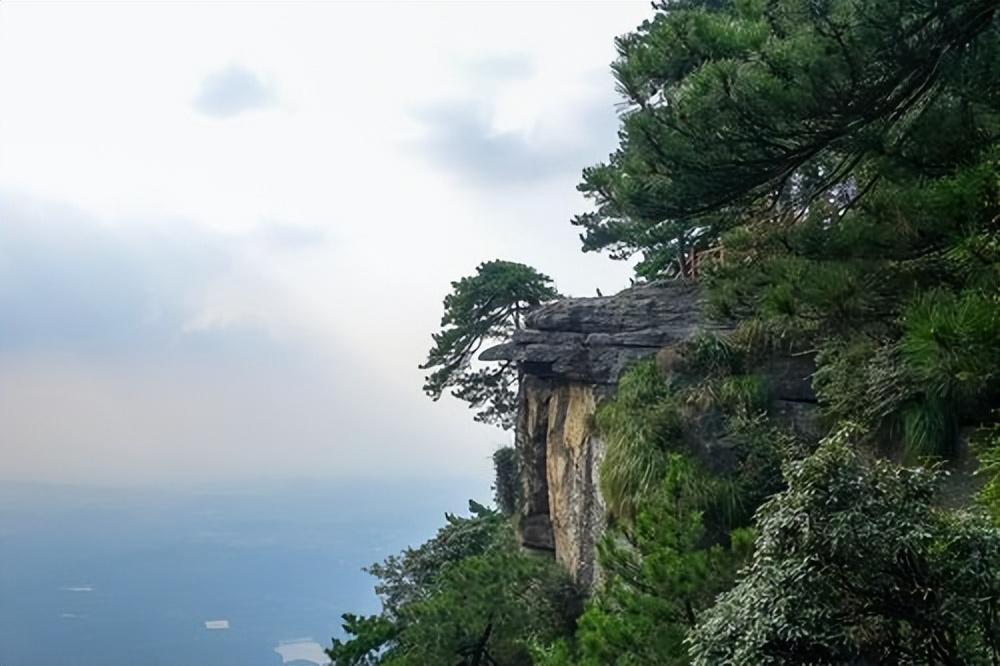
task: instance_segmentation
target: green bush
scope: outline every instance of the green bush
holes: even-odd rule
[[[582,606],[582,595],[563,569],[549,558],[526,555],[520,551],[510,520],[471,501],[471,518],[448,517],[448,524],[429,542],[368,568],[380,581],[376,588],[383,602],[383,613],[365,618],[349,614],[343,616],[346,639],[334,641],[328,652],[334,666],[424,666],[428,664],[485,663],[488,656],[499,666],[530,666],[530,648],[533,643],[549,644],[571,633]]]
[[[606,440],[607,448],[600,472],[600,485],[603,496],[612,515],[627,518],[634,515],[647,493],[662,480],[665,469],[665,457],[667,452],[678,448],[682,431],[681,410],[669,382],[662,376],[651,360],[636,364],[622,376],[615,397],[598,407],[595,419],[596,425]]]
[[[580,620],[574,640],[562,643],[546,652],[541,663],[550,666],[572,663],[578,666],[636,666],[643,664],[678,666],[689,663],[684,639],[702,611],[709,606],[716,595],[730,586],[737,567],[746,556],[750,540],[745,531],[736,532],[731,540],[733,548],[705,544],[706,536],[699,507],[703,500],[693,488],[704,481],[703,475],[686,457],[671,453],[665,459],[666,473],[658,487],[652,492],[631,524],[620,524],[605,536],[600,545],[600,562],[603,581]]]
[[[785,475],[789,488],[768,501],[758,513],[756,549],[738,584],[705,613],[688,641],[695,665],[811,663],[818,664],[885,663],[921,665],[994,663],[1000,646],[1000,532],[972,513],[939,509],[933,505],[937,476],[926,469],[905,469],[883,460],[868,463],[855,451],[848,432],[829,440],[811,457],[789,464]]]

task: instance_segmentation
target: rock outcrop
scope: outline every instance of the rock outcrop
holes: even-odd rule
[[[598,473],[605,446],[591,424],[597,403],[612,392],[622,371],[633,361],[655,355],[660,349],[678,343],[705,325],[698,287],[692,283],[673,281],[630,288],[614,296],[564,299],[541,307],[527,316],[524,329],[517,331],[509,343],[485,351],[482,360],[516,360],[522,369],[516,442],[520,454],[523,490],[520,525],[522,543],[528,548],[551,551],[582,585],[591,586],[595,573],[595,547],[605,524],[605,511],[598,484]]]
[[[613,392],[621,373],[631,362],[664,353],[699,330],[726,330],[724,326],[705,321],[700,289],[694,282],[670,281],[634,287],[608,297],[563,299],[540,307],[526,317],[524,329],[518,330],[508,343],[484,351],[481,360],[515,360],[522,371],[516,440],[521,462],[522,497],[519,520],[520,538],[526,548],[552,552],[582,586],[591,587],[596,575],[596,545],[604,529],[606,512],[599,488],[599,469],[606,447],[593,426],[593,416],[599,402]],[[810,381],[814,363],[811,357],[784,356],[772,359],[761,371],[767,376],[775,416],[796,430],[809,431],[815,418],[815,400]],[[725,441],[703,442],[705,455],[725,467]]]
[[[536,309],[526,317],[524,328],[516,332],[509,343],[486,350],[480,357],[484,360],[517,360],[527,375],[590,385],[613,386],[624,368],[637,359],[649,357],[662,348],[685,339],[702,326],[702,304],[698,286],[692,282],[668,281],[630,288],[612,296],[562,299]]]

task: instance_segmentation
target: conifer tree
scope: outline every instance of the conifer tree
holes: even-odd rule
[[[433,335],[434,344],[420,368],[433,371],[426,378],[424,391],[436,401],[447,390],[477,410],[475,420],[508,428],[513,427],[516,405],[517,367],[511,360],[494,365],[474,366],[476,355],[485,345],[506,341],[515,330],[521,327],[525,315],[531,308],[559,296],[549,277],[524,264],[495,260],[478,265],[476,274],[452,283],[452,291],[444,300],[444,314],[441,321],[441,331]]]

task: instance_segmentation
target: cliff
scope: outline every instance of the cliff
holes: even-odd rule
[[[522,371],[516,441],[521,461],[522,499],[520,521],[521,541],[526,548],[551,551],[583,586],[593,582],[595,545],[604,527],[605,512],[598,485],[598,473],[605,446],[591,424],[597,403],[612,391],[623,369],[635,360],[655,355],[661,349],[685,339],[702,325],[700,298],[696,284],[675,281],[631,288],[613,296],[565,299],[541,307],[527,316],[524,329],[517,331],[509,343],[485,351],[483,360],[516,359]]]
[[[540,307],[526,317],[524,328],[516,332],[510,342],[487,350],[480,356],[484,360],[515,360],[522,371],[515,442],[520,455],[522,496],[519,520],[521,542],[526,548],[552,552],[582,586],[590,586],[595,579],[595,546],[605,526],[605,510],[599,487],[599,468],[606,447],[591,423],[597,404],[613,392],[620,375],[631,362],[653,356],[681,342],[699,330],[725,330],[703,318],[703,303],[697,284],[678,280],[634,287],[613,296],[589,298],[568,298]],[[814,399],[809,383],[810,359],[784,358],[774,360],[767,371],[778,414],[784,412],[790,422],[807,421]]]

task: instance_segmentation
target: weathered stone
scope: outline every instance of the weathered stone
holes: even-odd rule
[[[546,331],[570,331],[590,334],[601,332],[616,334],[630,331],[653,330],[660,328],[673,331],[697,325],[700,296],[697,284],[683,281],[666,281],[630,288],[612,296],[602,297],[562,299],[535,310],[526,317],[525,328]]]
[[[516,360],[528,374],[581,383],[613,385],[630,362],[653,355],[661,348],[684,340],[702,325],[700,293],[697,284],[680,281],[670,281],[630,288],[614,296],[564,299],[539,307],[526,317],[524,328],[516,332],[510,342],[484,351],[479,357],[484,360]]]
[[[522,546],[531,550],[555,551],[554,530],[548,513],[523,516],[518,526],[521,538]]]
[[[526,316],[524,328],[516,332],[510,342],[484,351],[481,360],[516,360],[522,373],[516,441],[522,463],[522,501],[519,528],[522,544],[529,549],[552,552],[582,586],[590,587],[598,576],[595,547],[605,527],[605,508],[599,487],[599,469],[606,447],[591,425],[598,403],[611,392],[629,363],[656,355],[658,367],[669,373],[681,362],[675,346],[700,329],[726,330],[702,321],[702,301],[695,283],[665,282],[628,289],[614,296],[566,299],[542,306]],[[815,428],[817,410],[810,383],[813,359],[809,356],[773,358],[758,369],[766,378],[777,415],[797,431],[810,432]],[[687,448],[715,471],[733,468],[741,442],[725,433],[725,421],[717,409],[693,413],[685,433]]]
[[[484,351],[481,360],[517,360],[522,373],[516,441],[522,461],[522,503],[519,524],[521,542],[526,548],[555,551],[555,556],[582,585],[590,587],[596,576],[596,545],[605,526],[605,509],[598,485],[598,470],[606,447],[591,426],[597,403],[612,390],[624,370],[632,361],[653,356],[659,349],[686,339],[700,326],[701,301],[696,284],[669,282],[629,289],[610,297],[565,299],[539,308],[526,317],[526,327],[516,332],[511,342]]]
[[[802,439],[816,441],[823,435],[821,412],[819,405],[814,402],[775,399],[771,408],[771,414],[777,423]]]
[[[778,354],[769,359],[759,370],[766,377],[770,394],[777,400],[816,403],[816,396],[812,386],[812,375],[815,371],[815,354],[811,353],[804,354]]]
[[[547,434],[549,427],[549,402],[551,389],[545,380],[526,374],[520,384],[518,416],[515,438],[520,460],[522,490],[519,522],[522,544],[529,548],[550,550],[554,548],[551,524],[549,516],[549,505],[547,471]]]
[[[593,581],[596,543],[605,527],[605,510],[598,486],[598,471],[605,447],[590,426],[595,409],[597,397],[593,385],[567,384],[560,387],[552,396],[549,403],[549,430],[547,434],[547,472],[550,515],[557,560],[575,575],[576,581],[588,587]]]

